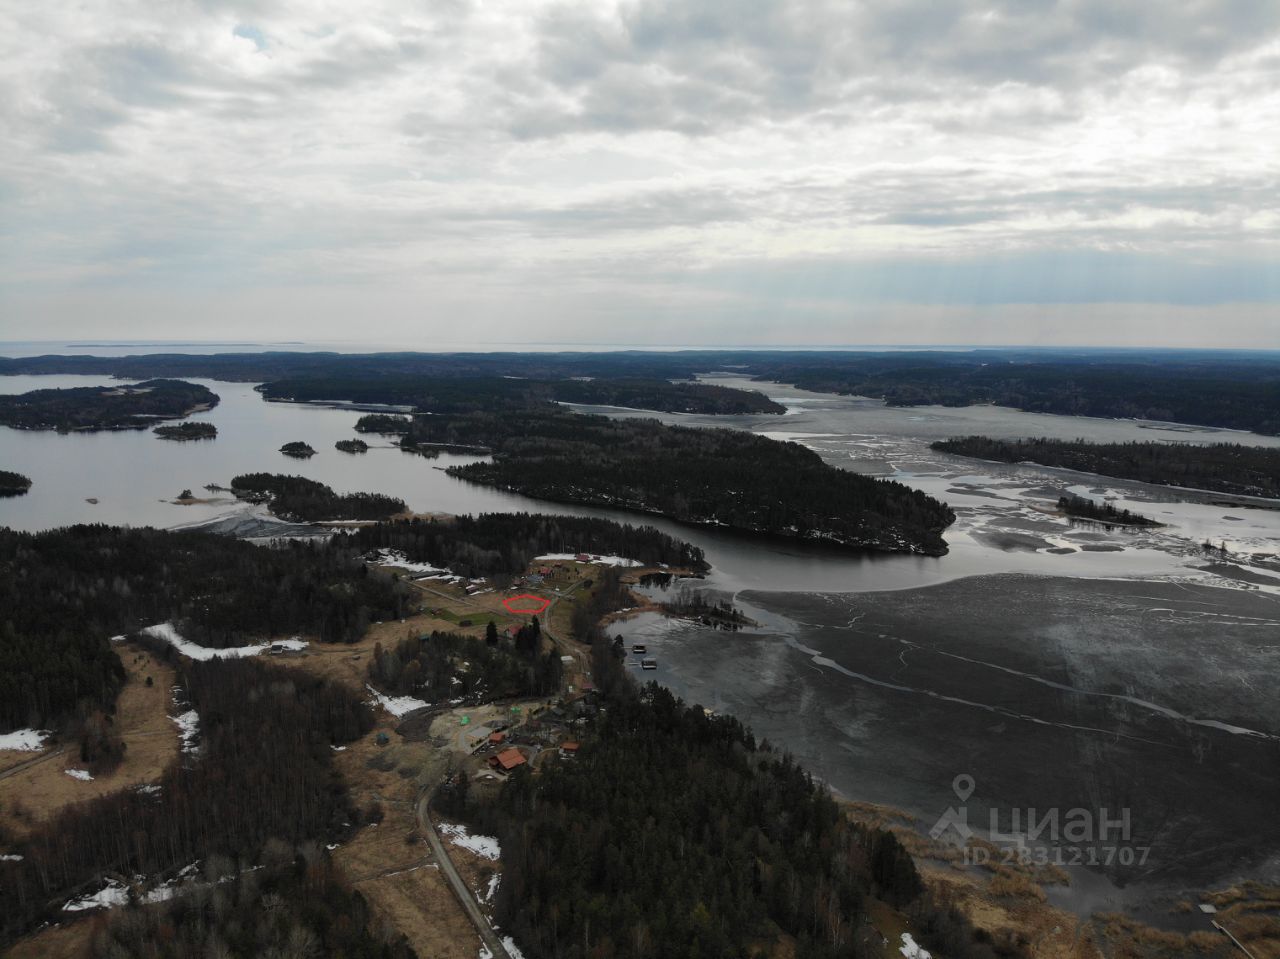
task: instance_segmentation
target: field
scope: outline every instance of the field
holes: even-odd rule
[[[0,771],[0,825],[18,835],[23,835],[33,826],[70,804],[133,786],[155,782],[178,753],[179,733],[171,718],[174,671],[145,651],[126,643],[116,648],[127,671],[126,682],[118,698],[115,723],[127,747],[121,764],[115,769],[88,782],[71,777],[64,770],[82,768],[75,746],[55,746],[38,758],[26,753],[0,753],[7,762],[7,771]]]

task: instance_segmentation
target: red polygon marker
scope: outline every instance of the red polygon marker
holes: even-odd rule
[[[530,594],[520,594],[502,600],[504,606],[511,612],[517,614],[537,614],[542,612],[551,604],[550,600]]]

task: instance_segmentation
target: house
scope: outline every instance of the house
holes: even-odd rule
[[[582,563],[587,563],[591,561],[591,559],[589,555],[585,553],[579,553],[575,555],[575,561]]]
[[[506,738],[506,733],[502,731],[495,731],[488,736],[488,744],[491,746],[498,746],[505,742]]]
[[[510,747],[489,758],[488,763],[492,769],[505,773],[509,773],[521,766],[526,764],[527,760],[519,750],[514,747]]]
[[[581,745],[575,741],[565,741],[560,744],[559,748],[559,752],[562,757],[571,758],[576,756]]]

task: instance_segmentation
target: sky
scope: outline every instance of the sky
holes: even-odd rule
[[[369,340],[425,348],[521,343],[716,345],[981,344],[1280,347],[1280,3],[1251,0],[993,0],[725,0],[329,2],[41,2],[0,0],[0,340],[95,338]]]

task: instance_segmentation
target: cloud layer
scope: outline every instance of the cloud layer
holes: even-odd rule
[[[110,2],[90,7],[0,0],[0,300],[6,338],[160,336],[180,317],[197,318],[207,336],[347,339],[353,324],[385,341],[756,342],[1082,342],[1085,335],[1114,342],[1280,346],[1280,6],[1235,0],[1192,0],[1172,8],[1133,0],[921,0],[577,3],[393,2]]]

